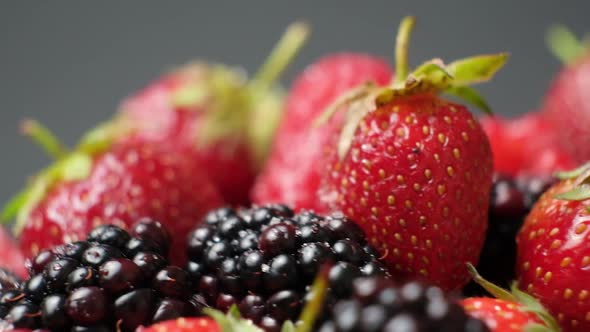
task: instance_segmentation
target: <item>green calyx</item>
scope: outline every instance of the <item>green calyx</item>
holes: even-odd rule
[[[395,55],[396,59],[396,74],[393,82],[389,86],[379,87],[372,82],[368,82],[344,94],[331,105],[326,110],[315,122],[316,127],[323,124],[336,112],[344,109],[346,112],[345,121],[338,145],[338,155],[342,160],[350,148],[354,134],[360,122],[364,116],[378,107],[391,102],[398,98],[422,94],[438,94],[443,93],[457,97],[473,105],[491,115],[491,109],[483,97],[471,85],[489,81],[508,60],[508,53],[503,53],[475,56],[462,59],[446,64],[441,59],[435,59],[425,62],[412,71],[409,70],[408,59],[408,48],[410,36],[415,24],[415,18],[410,16],[403,19],[399,27],[396,43]]]
[[[424,63],[411,72],[409,70],[408,57],[409,39],[415,23],[415,18],[410,16],[403,19],[400,25],[396,42],[396,75],[393,85],[384,89],[377,94],[376,98],[377,104],[387,103],[396,97],[428,92],[435,93],[446,93],[460,98],[491,115],[491,109],[477,91],[469,86],[476,84],[489,81],[506,62],[509,54],[504,53],[481,55],[461,59],[445,65],[441,59],[434,59]]]
[[[15,219],[15,223],[13,229],[15,234],[20,234],[33,208],[44,199],[47,194],[57,183],[83,180],[88,177],[92,169],[94,157],[109,148],[114,137],[120,136],[120,122],[114,122],[101,125],[91,131],[83,138],[75,149],[69,150],[46,128],[34,120],[27,120],[23,125],[23,131],[49,155],[55,159],[54,163],[40,172],[30,180],[26,188],[16,195],[4,206],[0,217],[2,222],[6,223]]]
[[[488,281],[481,276],[473,265],[467,262],[467,268],[474,281],[494,297],[501,300],[517,303],[521,305],[521,310],[535,314],[544,324],[530,324],[525,327],[524,331],[529,332],[559,332],[561,330],[557,322],[538,300],[530,295],[518,289],[516,282],[513,283],[510,291],[504,289]]]
[[[554,198],[557,199],[571,201],[580,201],[590,199],[590,162],[588,162],[575,169],[567,171],[558,172],[554,174],[558,179],[563,180],[573,180],[573,184],[571,189],[565,192],[555,195]]]
[[[570,30],[564,26],[560,25],[553,25],[548,30],[546,37],[546,44],[555,57],[565,64],[570,64],[574,62],[579,58],[586,54],[590,51],[590,36],[580,39]]]
[[[268,153],[273,136],[281,117],[283,108],[284,93],[275,83],[302,47],[309,34],[309,28],[305,23],[297,22],[290,25],[265,62],[252,79],[248,81],[240,70],[220,65],[209,65],[202,63],[193,64],[181,69],[178,73],[186,78],[185,83],[172,95],[171,104],[181,109],[203,112],[203,125],[199,128],[196,139],[198,146],[207,145],[220,139],[235,138],[236,143],[246,141],[251,151],[256,167],[261,166]]]

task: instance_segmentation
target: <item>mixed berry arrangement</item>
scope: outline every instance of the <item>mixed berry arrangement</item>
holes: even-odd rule
[[[408,50],[415,19],[407,16],[400,24],[395,47],[395,66],[371,54],[341,53],[324,56],[301,73],[286,96],[276,82],[303,44],[310,29],[303,23],[292,24],[256,74],[248,79],[240,69],[216,63],[193,62],[167,73],[123,101],[115,116],[89,131],[73,149],[65,146],[46,128],[32,120],[25,121],[22,130],[56,160],[33,177],[25,189],[6,204],[1,216],[14,230],[15,237],[0,227],[0,331],[145,332],[209,331],[218,332],[425,332],[590,331],[590,163],[584,163],[590,156],[584,138],[590,137],[589,54],[585,46],[563,27],[552,27],[548,38],[552,51],[567,64],[553,83],[539,110],[511,120],[497,117],[473,85],[491,80],[509,58],[506,53],[479,55],[448,62],[435,58],[410,70]],[[475,116],[465,104],[481,109],[486,115]]]

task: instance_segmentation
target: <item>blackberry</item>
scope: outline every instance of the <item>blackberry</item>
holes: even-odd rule
[[[305,296],[321,266],[326,263],[333,264],[329,274],[332,300],[349,295],[352,279],[360,276],[387,275],[385,268],[377,259],[374,252],[366,242],[363,231],[354,223],[341,215],[320,216],[310,212],[295,213],[284,205],[269,205],[237,210],[224,208],[212,211],[205,217],[204,222],[189,234],[187,249],[189,260],[187,271],[206,304],[224,311],[235,303],[244,316],[268,331],[277,331],[285,320],[296,320],[305,301]]]
[[[351,296],[339,300],[318,319],[315,330],[322,332],[346,332],[350,331],[363,332],[374,332],[383,331],[394,332],[399,331],[428,332],[459,332],[463,331],[476,332],[485,332],[489,330],[483,322],[467,315],[460,305],[450,300],[440,288],[413,281],[398,285],[391,280],[380,277],[363,277],[355,279],[353,283]]]
[[[490,281],[502,287],[507,288],[515,277],[516,244],[515,239],[516,235],[523,223],[526,216],[542,193],[554,183],[554,179],[549,176],[536,176],[520,175],[514,178],[506,175],[494,174],[492,190],[490,197],[489,224],[487,235],[477,268],[480,273]],[[482,295],[483,290],[472,281],[465,289],[466,295]]]
[[[166,258],[171,238],[161,224],[155,221],[141,220],[128,232],[114,225],[103,225],[92,230],[85,241],[70,243],[40,253],[27,264],[32,276],[17,289],[0,291],[0,318],[17,328],[42,329],[53,331],[134,331],[139,325],[146,325],[165,319],[199,315],[203,305],[193,302],[186,290],[191,288],[188,273],[180,268],[168,265]]]

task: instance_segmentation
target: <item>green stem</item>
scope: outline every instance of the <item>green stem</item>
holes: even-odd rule
[[[572,31],[561,25],[555,25],[550,27],[546,36],[546,42],[553,55],[557,57],[562,63],[567,64],[571,63],[588,51],[588,45],[574,35]]]
[[[262,91],[268,90],[272,85],[284,71],[302,47],[308,37],[310,30],[309,26],[305,23],[301,22],[295,22],[290,25],[274,48],[271,53],[262,66],[255,75],[250,84],[254,89],[258,89]]]
[[[321,267],[320,271],[315,279],[310,291],[311,297],[303,309],[299,319],[299,324],[297,327],[296,332],[311,332],[315,323],[323,308],[328,289],[328,274],[332,266],[331,264],[326,264]]]
[[[475,267],[471,264],[467,262],[467,268],[473,280],[487,291],[496,298],[508,301],[518,302],[515,296],[508,291],[484,279],[477,271]]]
[[[68,149],[65,145],[61,143],[57,137],[47,128],[35,120],[27,119],[22,122],[21,127],[21,132],[27,136],[40,146],[50,157],[57,160],[62,158],[67,155]]]
[[[408,47],[410,36],[416,21],[415,17],[411,16],[408,16],[403,18],[398,29],[397,40],[396,38],[395,61],[396,65],[395,82],[393,83],[400,83],[405,81],[407,77],[409,72],[408,55]]]

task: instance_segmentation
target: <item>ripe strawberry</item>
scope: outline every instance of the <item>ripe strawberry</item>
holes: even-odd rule
[[[287,99],[286,113],[281,123],[268,161],[254,188],[252,196],[253,201],[260,204],[284,202],[296,209],[311,209],[320,212],[327,212],[325,208],[318,204],[316,196],[320,181],[320,167],[317,163],[323,153],[329,136],[327,131],[322,128],[314,127],[312,124],[339,95],[348,90],[367,81],[371,81],[378,85],[383,85],[390,81],[392,73],[388,63],[378,58],[364,54],[350,53],[342,53],[324,57],[306,69],[296,80]]]
[[[315,163],[328,167],[321,189],[320,200],[335,210],[340,210],[352,219],[358,221],[372,244],[379,249],[391,272],[411,278],[422,278],[446,290],[459,289],[469,278],[464,262],[477,262],[487,227],[487,214],[493,167],[489,143],[484,132],[466,107],[438,97],[440,91],[454,92],[486,109],[485,102],[467,85],[489,79],[504,63],[507,58],[505,54],[482,56],[460,60],[445,66],[440,60],[429,61],[408,76],[406,49],[407,38],[413,24],[413,18],[406,18],[402,23],[398,38],[396,82],[393,86],[384,88],[367,88],[364,95],[345,104],[347,120],[341,130],[331,132],[337,143],[331,146],[326,158]],[[334,107],[338,111],[345,107]]]
[[[146,328],[139,328],[137,332],[221,332],[221,328],[213,319],[205,317],[198,318],[179,318],[175,320],[172,320],[159,323]]]
[[[573,158],[558,145],[556,141],[557,134],[548,121],[538,113],[529,113],[514,119],[503,119],[497,116],[481,118],[480,122],[490,141],[494,158],[494,167],[497,172],[514,176],[521,174],[534,175],[538,176],[551,174],[556,171],[570,169],[576,165]]]
[[[590,103],[588,103],[588,93],[590,89],[590,48],[578,41],[573,34],[562,27],[554,27],[549,33],[549,43],[554,52],[567,66],[555,77],[545,97],[543,108],[543,113],[554,126],[556,130],[559,146],[576,158],[579,163],[590,159],[590,148],[586,143],[590,138]]]
[[[590,278],[590,231],[589,224],[590,188],[588,184],[590,168],[587,164],[577,170],[560,174],[562,181],[557,183],[541,196],[526,219],[517,237],[518,254],[516,267],[519,286],[538,298],[557,318],[565,331],[590,331],[590,289],[587,282]]]
[[[24,259],[23,255],[18,246],[15,242],[13,238],[9,235],[4,227],[0,227],[0,251],[3,255],[0,255],[0,269],[6,269],[12,272],[21,277],[27,277],[27,272],[25,268]]]
[[[524,331],[533,324],[538,324],[543,323],[536,314],[524,310],[523,306],[517,303],[498,299],[483,297],[478,298],[468,298],[461,301],[461,304],[469,315],[485,322],[492,332],[519,331]]]
[[[270,57],[253,79],[248,82],[240,70],[215,64],[192,63],[160,78],[141,91],[125,100],[115,121],[120,122],[125,132],[132,131],[144,140],[173,142],[176,147],[189,148],[191,160],[197,169],[207,168],[209,176],[227,202],[233,204],[247,204],[249,191],[264,160],[282,111],[282,94],[274,83],[303,44],[309,30],[304,24],[296,23],[291,26]]]
[[[556,321],[539,302],[537,299],[521,291],[513,284],[510,292],[495,285],[484,279],[470,263],[466,266],[474,281],[496,298],[480,297],[474,297],[465,299],[460,302],[468,314],[478,319],[483,320],[492,332],[517,331],[535,331],[556,332],[560,331]]]
[[[20,245],[26,258],[37,254],[40,250],[66,242],[77,241],[99,224],[112,224],[125,227],[142,217],[150,217],[163,223],[172,233],[182,235],[174,237],[172,253],[176,262],[182,262],[184,236],[209,209],[217,207],[223,203],[216,190],[206,177],[206,171],[197,169],[187,156],[192,151],[181,151],[178,147],[165,144],[156,144],[129,137],[117,142],[102,141],[99,137],[89,137],[74,151],[66,155],[37,176],[28,188],[8,205],[4,212],[4,220],[17,216],[16,230],[20,233]]]

